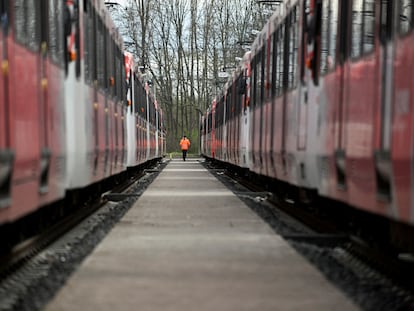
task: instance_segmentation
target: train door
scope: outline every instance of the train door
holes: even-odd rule
[[[274,43],[274,22],[268,22],[267,31],[263,45],[262,67],[263,91],[263,101],[261,106],[262,112],[262,121],[261,134],[260,136],[262,140],[261,147],[261,155],[262,159],[261,174],[268,176],[273,172],[273,168],[271,159],[272,147],[271,133],[273,132],[273,113],[272,90],[271,85],[272,81],[273,57],[272,59]]]
[[[363,206],[368,209],[373,210],[378,202],[375,194],[376,182],[375,162],[373,157],[375,140],[374,130],[378,122],[375,115],[380,106],[380,91],[379,84],[381,80],[381,53],[376,28],[379,15],[378,7],[375,0],[353,0],[350,7],[347,0],[342,6],[346,6],[349,18],[345,20],[350,24],[347,28],[348,47],[346,51],[350,54],[344,64],[344,76],[341,113],[342,132],[339,137],[336,156],[337,178],[338,186],[346,189],[348,194],[347,202],[356,206]],[[347,14],[341,14],[342,18]]]
[[[105,176],[112,174],[112,172],[114,161],[115,147],[116,123],[113,117],[116,110],[115,100],[106,93],[103,100],[104,102],[104,151],[104,174]],[[115,63],[117,63],[116,55],[114,55],[113,47],[113,43],[110,38],[105,26],[104,20],[99,25],[102,33],[102,42],[104,51],[102,51],[102,75],[103,79],[102,83],[103,88],[108,89],[110,88],[109,82],[107,78],[111,67],[109,62],[115,59]],[[114,86],[116,89],[115,94],[117,95],[119,81],[118,80],[118,76],[115,75],[116,82]]]
[[[234,108],[234,120],[235,124],[234,131],[234,138],[235,138],[233,143],[234,153],[234,163],[238,166],[240,166],[240,121],[241,113],[240,115],[241,107],[241,95],[238,90],[239,81],[240,77],[238,77],[238,78],[234,80],[233,91],[233,99],[232,103]]]
[[[10,148],[10,144],[9,121],[9,117],[8,115],[10,102],[8,88],[9,82],[9,78],[8,76],[9,72],[8,49],[8,34],[9,22],[8,1],[0,1],[0,17],[1,21],[0,28],[0,60],[1,64],[0,81],[0,151],[2,155],[5,149]],[[0,165],[4,162],[0,160]]]
[[[307,31],[307,16],[309,8],[309,1],[305,1],[307,2],[302,7],[302,25],[301,50],[300,54],[301,59],[300,64],[301,67],[300,74],[302,85],[300,88],[299,113],[298,125],[297,146],[298,150],[306,150],[307,134],[307,127],[308,105],[308,90],[307,86],[309,82],[309,77],[305,73],[305,69],[307,53],[307,47],[306,45],[309,35]]]
[[[257,164],[257,171],[259,174],[263,174],[264,163],[265,153],[265,139],[266,121],[264,117],[265,111],[265,72],[266,64],[265,62],[267,42],[266,37],[263,37],[261,40],[262,47],[260,49],[257,67],[257,85],[256,83],[257,91],[257,95],[256,100],[258,105],[256,117],[255,121],[257,131],[254,132],[255,137],[254,142],[260,144],[255,146],[258,153]]]
[[[346,189],[345,161],[345,148],[346,144],[345,131],[345,126],[346,118],[345,114],[346,110],[345,103],[347,99],[347,89],[345,85],[346,76],[349,76],[349,66],[347,61],[349,54],[350,21],[351,19],[350,15],[352,2],[344,0],[339,2],[339,15],[340,17],[338,33],[339,34],[338,51],[339,56],[338,61],[339,64],[338,69],[339,71],[337,76],[335,89],[337,90],[336,94],[337,98],[333,99],[336,106],[334,118],[334,146],[335,168],[337,179],[337,187],[340,189]]]
[[[10,112],[9,79],[8,41],[9,39],[9,12],[8,1],[0,1],[0,18],[2,22],[0,26],[0,60],[1,64],[0,81],[0,208],[7,207],[10,203],[10,195],[12,171],[13,162],[14,158],[14,154],[11,149]]]
[[[10,26],[13,30],[8,39],[8,55],[9,69],[7,77],[8,99],[7,110],[8,130],[9,144],[15,155],[13,166],[11,203],[18,208],[11,208],[16,214],[9,214],[13,217],[17,217],[17,213],[21,215],[29,212],[37,206],[39,197],[39,181],[40,171],[39,167],[42,139],[39,135],[45,133],[40,131],[41,112],[40,107],[40,81],[39,64],[40,60],[41,18],[40,3],[34,0],[18,1],[10,2],[9,8],[12,13],[9,17]],[[24,191],[24,195],[22,196],[20,191]]]
[[[50,167],[51,153],[49,134],[49,109],[50,111],[49,102],[48,75],[49,71],[48,64],[48,59],[49,33],[49,5],[48,1],[40,1],[40,36],[41,40],[39,68],[38,69],[40,80],[40,90],[39,117],[40,157],[40,177],[39,192],[44,193],[48,192],[49,167]]]
[[[146,149],[146,154],[145,158],[147,161],[150,157],[151,139],[151,131],[150,112],[150,105],[149,90],[149,86],[147,81],[145,84],[146,108],[146,141],[145,147]]]
[[[232,126],[232,120],[230,112],[230,90],[226,88],[227,89],[224,98],[224,112],[223,131],[222,148],[223,150],[222,155],[222,159],[227,162],[230,162],[230,157],[229,157],[231,150],[232,130],[231,132]]]
[[[251,170],[256,171],[257,163],[258,162],[256,149],[255,138],[255,134],[257,130],[257,122],[256,118],[257,112],[257,83],[258,77],[257,79],[258,72],[256,62],[257,64],[257,55],[252,56],[251,73],[251,91],[252,89],[250,116],[251,114],[251,129],[249,132],[248,142],[249,140],[251,142],[250,146],[249,153],[252,163]]]
[[[228,105],[227,98],[228,94],[227,93],[223,94],[221,105],[222,109],[221,111],[221,115],[222,119],[220,127],[221,131],[220,132],[220,160],[228,161],[226,159],[228,147],[227,144],[228,132],[228,128],[230,124],[229,115],[227,114],[228,108],[227,103]]]
[[[289,22],[290,18],[284,18],[283,26],[280,30],[280,42],[281,56],[284,59],[281,61],[280,68],[282,71],[282,75],[280,78],[280,86],[279,90],[281,93],[281,124],[280,132],[281,136],[280,143],[281,141],[280,149],[281,161],[283,176],[287,176],[287,152],[286,148],[287,144],[288,124],[287,115],[288,114],[287,109],[287,98],[286,94],[288,89],[289,75],[289,46],[290,42],[289,31]]]
[[[380,27],[379,32],[381,56],[381,67],[382,75],[380,83],[381,97],[381,105],[377,114],[379,122],[376,127],[376,138],[374,154],[375,158],[377,190],[377,197],[387,201],[391,199],[391,186],[390,182],[391,174],[391,161],[390,157],[392,125],[392,109],[394,82],[394,35],[396,7],[395,1],[389,0],[382,0],[379,5],[380,15]],[[409,99],[402,96],[399,101],[403,105]]]
[[[263,90],[264,62],[263,64],[264,56],[264,48],[262,45],[262,39],[260,39],[259,45],[256,50],[256,53],[252,61],[252,70],[251,89],[253,90],[252,99],[252,107],[251,111],[252,117],[252,127],[250,141],[251,141],[253,170],[257,173],[261,173],[263,162],[262,152],[263,150],[263,137],[262,133],[263,129]]]
[[[304,65],[310,69],[311,74],[307,76],[305,68],[301,68],[301,76],[305,86],[301,92],[301,104],[299,113],[300,123],[298,142],[298,149],[303,150],[310,148],[314,150],[315,146],[306,146],[309,133],[305,132],[308,127],[315,127],[310,140],[316,139],[320,140],[321,145],[315,148],[315,153],[321,156],[321,183],[328,187],[336,193],[338,189],[344,190],[346,185],[345,172],[345,114],[346,108],[344,104],[347,99],[346,79],[349,75],[348,53],[349,47],[351,2],[346,0],[314,1],[308,0],[304,9],[308,13],[303,13],[306,25],[304,35],[302,39],[304,44]],[[308,95],[312,98],[311,102],[317,102],[319,107],[317,113],[308,107]],[[333,173],[328,173],[328,169],[332,165]],[[336,175],[335,185],[330,185]],[[306,125],[306,120],[313,121]],[[324,190],[329,192],[328,188],[323,188]]]
[[[351,2],[343,0],[331,0],[327,1],[317,0],[308,0],[304,9],[310,14],[302,13],[307,25],[305,34],[302,39],[305,51],[304,64],[311,69],[311,76],[306,76],[304,67],[300,70],[305,85],[315,85],[313,90],[308,87],[303,88],[301,93],[300,120],[301,127],[299,131],[298,144],[299,151],[316,146],[307,146],[308,135],[306,128],[316,126],[315,131],[316,136],[308,138],[312,140],[319,136],[320,144],[316,153],[321,156],[320,161],[321,167],[319,173],[321,177],[321,184],[330,185],[331,176],[336,176],[336,184],[331,187],[335,192],[339,189],[344,189],[346,184],[345,175],[345,107],[347,92],[345,85],[349,70],[347,61],[348,57],[349,41],[350,14]],[[312,100],[319,101],[317,114],[308,116],[312,109],[308,110],[308,96],[312,95]],[[333,174],[328,172],[332,162]],[[308,119],[314,121],[309,124],[305,124]],[[316,94],[311,94],[312,90]]]
[[[120,144],[120,157],[119,162],[121,166],[121,167],[125,166],[127,156],[126,153],[127,142],[126,141],[126,129],[127,119],[126,119],[129,106],[125,107],[122,107],[121,111],[120,120],[120,127],[121,131],[120,136],[121,141]]]
[[[217,159],[222,160],[223,160],[223,131],[225,116],[225,106],[224,95],[221,95],[221,97],[216,107],[216,142],[216,155]]]
[[[226,139],[226,148],[225,146],[226,152],[224,158],[226,162],[234,163],[234,145],[233,145],[235,141],[234,131],[235,125],[234,113],[234,109],[232,101],[233,100],[232,91],[232,83],[227,91],[226,102],[226,126],[227,132],[224,134]]]

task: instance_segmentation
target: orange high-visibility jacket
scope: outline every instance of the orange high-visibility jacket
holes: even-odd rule
[[[186,138],[182,138],[180,142],[181,150],[188,150],[190,146],[190,140]]]

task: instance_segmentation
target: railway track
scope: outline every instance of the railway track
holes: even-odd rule
[[[101,208],[116,196],[128,196],[127,190],[146,173],[141,172],[128,180],[118,185],[109,192],[103,195],[99,199],[85,203],[83,207],[75,209],[75,212],[70,214],[57,223],[36,235],[25,240],[12,248],[10,252],[3,255],[0,259],[0,280],[19,268],[26,262],[43,250],[54,241],[74,227],[86,218]],[[137,196],[137,194],[132,195]]]
[[[337,217],[330,217],[313,204],[303,204],[288,197],[281,197],[272,192],[255,178],[246,178],[241,174],[233,169],[218,162],[206,161],[205,166],[214,172],[217,177],[231,189],[260,216],[279,234],[287,240],[300,252],[325,273],[328,269],[327,278],[345,288],[349,295],[360,295],[355,292],[355,287],[362,291],[369,291],[376,288],[380,290],[383,285],[393,298],[388,298],[387,294],[380,298],[377,307],[390,301],[396,301],[406,308],[414,308],[414,258],[408,254],[400,259],[390,248],[379,248],[380,242],[367,241],[351,230],[352,228],[346,228],[343,221]],[[348,278],[354,284],[367,283],[360,285],[341,285],[341,278]],[[375,303],[363,302],[367,309],[374,309]],[[330,256],[333,262],[327,263]],[[335,266],[335,268],[326,268],[326,266]],[[343,275],[338,279],[336,275]],[[359,297],[355,299],[366,299]]]
[[[8,253],[0,257],[0,310],[33,310],[40,309],[42,304],[48,300],[77,266],[93,249],[112,227],[123,216],[145,189],[154,179],[162,168],[162,163],[155,168],[141,170],[139,173],[117,185],[109,191],[100,195],[100,198],[89,202],[64,219],[53,226],[33,237],[17,245]],[[33,302],[40,306],[32,306]]]

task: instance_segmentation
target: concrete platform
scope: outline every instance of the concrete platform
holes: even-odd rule
[[[47,307],[48,311],[71,310],[152,310],[236,310],[358,310],[356,306],[331,284],[312,266],[274,232],[240,200],[194,159],[184,162],[177,159],[171,161],[119,223],[87,259]]]

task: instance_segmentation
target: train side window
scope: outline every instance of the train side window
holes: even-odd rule
[[[362,24],[363,18],[363,0],[355,0],[353,1],[352,10],[352,35],[351,52],[351,56],[352,58],[356,58],[360,57],[361,53],[362,39],[362,28],[363,22]]]
[[[218,113],[219,107],[219,103],[217,103],[215,108],[214,115],[214,128],[216,128],[216,130],[219,126]]]
[[[139,95],[140,89],[138,83],[138,79],[135,74],[136,73],[132,73],[131,78],[132,76],[131,84],[133,84],[133,93],[132,93],[134,98],[133,102],[135,114],[140,113],[140,99]],[[131,90],[132,92],[132,89]]]
[[[217,130],[220,126],[220,102],[219,100],[216,104],[214,119],[215,123],[214,121],[214,128],[216,129],[216,133],[218,133]]]
[[[85,81],[90,82],[92,78],[91,77],[91,69],[90,65],[91,57],[91,49],[92,39],[90,36],[90,30],[88,29],[92,28],[90,15],[88,14],[89,10],[89,8],[85,7],[89,5],[89,1],[85,1],[84,4],[85,5],[84,10],[83,18],[85,25],[85,27],[83,27],[83,56],[85,60],[84,62],[85,70]]]
[[[278,49],[278,55],[277,60],[278,58],[277,65],[277,89],[276,91],[278,96],[282,94],[283,90],[284,74],[284,54],[285,34],[285,28],[283,23],[282,23],[279,28]]]
[[[120,91],[121,76],[120,74],[121,70],[117,67],[121,66],[124,67],[124,63],[120,62],[118,48],[115,41],[111,37],[108,47],[107,51],[108,57],[107,80],[108,81],[109,93],[112,97],[117,97],[119,101],[123,95]]]
[[[110,83],[109,78],[109,68],[110,50],[109,52],[110,47],[109,47],[111,40],[111,36],[110,38],[109,32],[105,24],[103,23],[103,40],[104,51],[102,57],[103,55],[103,65],[102,63],[103,69],[103,86],[106,92],[108,92]]]
[[[272,41],[272,51],[270,56],[272,60],[271,61],[271,96],[272,98],[276,96],[277,73],[277,58],[278,44],[277,46],[278,40],[277,42],[278,35],[278,31],[277,28],[273,34]]]
[[[255,59],[254,64],[254,82],[253,80],[254,89],[253,87],[254,93],[254,103],[253,101],[254,106],[261,104],[262,84],[262,48],[260,48],[257,53],[257,54],[254,59]]]
[[[113,57],[115,57],[111,54],[112,46],[112,38],[110,34],[109,33],[108,29],[105,24],[104,27],[104,44],[105,48],[104,57],[104,82],[105,90],[110,94],[109,90],[111,89],[111,79],[110,81],[111,73],[111,64],[113,61]]]
[[[48,6],[49,12],[48,11],[49,23],[49,50],[52,61],[59,66],[64,67],[64,39],[65,39],[63,31],[63,22],[64,2],[60,1],[49,0]]]
[[[108,33],[109,40],[107,48],[108,58],[108,69],[107,78],[109,89],[109,93],[112,97],[113,96],[114,90],[113,91],[115,84],[116,86],[116,79],[121,78],[117,76],[116,70],[116,66],[118,66],[118,59],[116,58],[117,54],[117,47],[114,38]],[[123,60],[124,61],[120,64],[123,68],[125,66],[124,59]]]
[[[110,79],[109,81],[110,74],[109,69],[110,71],[110,61],[111,57],[110,52],[111,54],[110,48],[111,38],[108,30],[105,24],[104,24],[103,28],[104,44],[103,42],[104,46],[103,61],[104,59],[103,68],[103,85],[106,92],[108,92],[110,87]]]
[[[123,85],[122,81],[125,80],[122,75],[123,70],[124,66],[123,60],[122,53],[118,46],[116,46],[115,49],[115,53],[116,55],[115,60],[116,64],[115,79],[115,84],[117,88],[117,99],[119,100],[123,100],[124,91],[123,89]]]
[[[224,93],[222,97],[221,96],[220,105],[219,114],[220,122],[219,124],[220,126],[224,124],[225,120],[225,106]]]
[[[112,74],[114,78],[115,79],[113,88],[114,88],[113,94],[119,101],[121,98],[121,94],[120,87],[121,89],[120,81],[121,77],[120,76],[120,70],[119,65],[123,66],[120,62],[119,56],[120,52],[117,46],[115,40],[112,44],[113,54],[108,58],[113,58],[113,60],[112,60],[114,64],[113,68],[113,72]]]
[[[236,87],[235,83],[232,83],[230,91],[231,91],[231,100],[232,114],[232,118],[235,118],[238,114],[238,108],[239,96],[237,90],[236,92]]]
[[[400,0],[399,3],[399,22],[398,20],[399,34],[404,35],[410,32],[413,27],[413,0]]]
[[[375,42],[374,38],[375,22],[375,0],[354,0],[352,10],[352,34],[351,57],[354,58],[359,58],[363,54],[367,54],[373,51]]]
[[[231,89],[228,89],[226,93],[226,112],[225,117],[226,115],[226,120],[231,120],[232,118],[232,112],[231,95]]]
[[[226,115],[226,110],[225,112],[226,104],[224,94],[223,95],[221,101],[221,107],[220,105],[221,109],[220,114],[221,120],[220,125],[223,125],[225,122],[226,118],[229,118]]]
[[[336,66],[336,60],[337,62],[336,55],[337,45],[338,27],[339,15],[338,17],[339,11],[339,1],[337,0],[332,0],[330,3],[330,25],[329,40],[328,57],[327,61],[329,70],[334,69]]]
[[[294,8],[294,19],[293,30],[294,44],[293,49],[294,49],[293,53],[294,63],[294,87],[298,86],[297,85],[298,77],[297,73],[298,63],[298,56],[299,38],[300,40],[299,31],[299,20],[300,22],[299,16],[300,18],[299,12],[299,8],[297,4]]]
[[[151,97],[149,105],[150,115],[150,123],[153,125],[155,125],[155,113],[156,115],[154,101],[152,97]]]
[[[322,11],[321,32],[321,46],[320,71],[322,75],[328,71],[327,59],[328,55],[329,41],[328,39],[329,35],[329,25],[330,27],[329,20],[330,16],[329,15],[329,1],[324,1],[322,4]]]
[[[15,0],[14,2],[15,22],[14,20],[15,34],[16,40],[20,43],[26,46],[33,51],[39,51],[40,41],[40,2],[36,0]]]
[[[90,46],[90,58],[91,74],[91,78],[93,81],[97,81],[98,77],[97,69],[98,65],[97,54],[97,26],[98,28],[97,22],[96,11],[92,8],[91,21],[90,34],[89,38],[90,38],[92,44]]]
[[[273,33],[269,33],[265,40],[264,39],[265,44],[264,46],[262,62],[263,80],[263,103],[271,98],[271,94],[272,72],[272,64],[273,58],[272,60],[273,48]]]
[[[241,79],[241,78],[239,75],[238,77],[234,82],[232,86],[232,103],[234,107],[235,111],[235,116],[238,116],[240,111],[241,99],[241,95],[239,92],[239,87]]]
[[[297,7],[295,6],[292,10],[288,18],[289,24],[289,63],[288,86],[289,89],[296,87],[297,78],[296,76],[297,62],[298,36],[298,29],[297,31],[298,24],[298,20]]]
[[[137,95],[138,91],[135,73],[132,71],[131,70],[130,80],[130,84],[131,98],[133,97],[132,103],[131,106],[131,113],[133,108],[136,114],[139,111],[138,106],[138,99]]]
[[[275,60],[274,64],[275,68],[274,76],[274,92],[275,96],[278,96],[279,94],[279,82],[280,76],[279,76],[280,56],[280,48],[281,50],[280,41],[280,25],[279,27],[276,31],[276,35],[275,42],[276,40],[275,56]]]
[[[225,103],[224,107],[225,112],[223,122],[224,123],[228,120],[230,119],[230,113],[229,96],[229,92],[228,88],[225,92],[225,99],[224,103]]]
[[[220,127],[221,123],[221,115],[222,117],[221,108],[222,104],[221,99],[217,102],[215,112],[215,128],[216,128]]]
[[[270,37],[269,42],[269,54],[266,58],[268,61],[267,83],[266,87],[266,91],[265,95],[267,99],[272,98],[272,94],[273,94],[272,90],[273,78],[273,67],[274,57],[273,59],[274,51],[274,39],[275,33],[273,32]]]
[[[104,43],[104,26],[102,21],[100,17],[97,15],[97,31],[98,29],[97,36],[97,75],[98,85],[101,87],[105,86],[104,85],[104,52],[105,48]]]
[[[116,80],[119,79],[121,79],[120,75],[121,69],[120,71],[119,62],[122,63],[121,66],[123,69],[125,65],[123,59],[123,57],[122,56],[120,61],[116,58],[114,58],[113,67],[113,73],[115,77]],[[121,53],[117,45],[116,46],[116,42],[112,43],[114,44],[113,48],[115,56],[116,55],[121,55]],[[115,97],[117,94],[116,83],[117,81],[115,81],[114,90],[113,94],[114,94]],[[123,70],[122,70],[123,73],[125,71]],[[121,82],[120,80],[119,82]]]
[[[138,79],[138,88],[137,86],[138,94],[138,98],[137,102],[139,106],[139,110],[138,110],[141,115],[141,116],[146,117],[146,93],[144,88],[141,82]]]
[[[293,65],[294,67],[293,55],[293,51],[294,39],[292,30],[293,18],[293,12],[291,12],[288,16],[285,22],[286,22],[287,31],[288,33],[286,38],[288,42],[287,41],[286,52],[288,53],[287,64],[288,68],[287,77],[287,86],[289,90],[292,87],[293,83],[293,76],[294,72]]]
[[[35,51],[39,51],[40,47],[41,35],[40,29],[41,21],[41,13],[40,2],[36,0],[27,0],[27,16],[26,14],[27,21],[27,27],[26,31],[28,32],[28,46],[31,50]]]
[[[230,119],[233,119],[235,114],[234,98],[233,93],[233,85],[231,85],[228,92],[228,99],[227,101],[229,105],[230,109]]]
[[[242,102],[243,95],[246,94],[246,83],[242,73],[241,72],[236,82],[236,86],[238,89],[236,93],[235,91],[235,99],[236,115],[240,115],[242,110],[243,103]],[[244,91],[242,92],[241,93],[240,88],[243,88]]]
[[[363,53],[365,54],[369,53],[374,50],[375,36],[375,0],[366,0],[364,3],[363,15],[364,19],[363,32]]]
[[[25,5],[26,1],[24,0],[15,0],[14,3],[14,19],[15,37],[17,41],[23,44],[25,43],[26,39],[26,24],[25,13],[26,9]]]
[[[264,100],[266,85],[267,80],[265,67],[266,63],[266,48],[265,44],[262,48],[260,55],[261,57],[261,61],[259,69],[261,70],[261,82],[260,80],[261,85],[260,90],[260,103],[263,104],[264,102]]]
[[[322,75],[330,71],[335,68],[336,64],[336,47],[338,31],[338,0],[334,0],[332,1],[323,1],[322,12],[321,35],[321,49],[320,72]]]
[[[223,125],[225,120],[224,117],[225,119],[225,107],[224,94],[221,98],[220,102],[219,111],[219,117],[220,123],[219,121],[219,126]]]
[[[75,69],[75,73],[77,78],[80,78],[81,74],[81,35],[80,30],[81,32],[80,22],[80,18],[79,3],[75,1],[74,4],[74,13],[75,33],[75,48],[76,54]]]
[[[237,90],[238,83],[238,79],[234,80],[231,86],[231,101],[233,116],[234,117],[238,116],[239,109],[238,109],[240,100],[239,102],[240,95]]]
[[[116,75],[116,69],[117,63],[114,58],[115,52],[116,54],[116,45],[114,40],[111,40],[111,43],[109,49],[110,56],[109,57],[109,63],[110,61],[109,67],[110,71],[109,75],[110,83],[110,93],[113,98],[115,96],[116,88],[115,89],[116,81],[112,80],[115,79],[119,78]]]
[[[1,26],[1,30],[3,33],[3,35],[7,35],[8,31],[9,15],[8,5],[9,7],[8,0],[3,0],[1,1],[0,2],[0,14]]]
[[[123,53],[121,53],[120,56],[120,70],[121,74],[120,78],[122,86],[122,93],[121,100],[123,100],[126,105],[127,103],[127,95],[128,89],[126,71],[123,69],[125,68],[124,57]]]
[[[256,83],[257,77],[256,70],[257,56],[254,56],[252,60],[251,69],[251,88],[250,88],[252,91],[252,103],[254,107],[256,104],[257,99],[256,96],[257,92],[256,91],[256,87],[257,81]]]
[[[281,42],[281,43],[283,47],[283,53],[281,57],[283,58],[283,66],[279,69],[281,69],[281,73],[280,88],[281,93],[285,93],[284,92],[288,84],[289,66],[290,54],[289,56],[290,49],[289,26],[290,28],[289,22],[289,18],[287,18],[283,23],[283,42]]]

